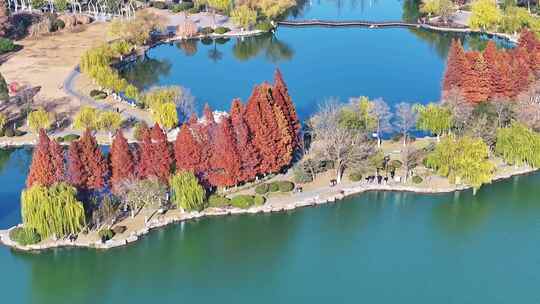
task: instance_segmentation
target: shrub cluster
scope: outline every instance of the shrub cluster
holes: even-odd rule
[[[418,184],[422,183],[423,180],[420,176],[416,175],[412,177],[412,181],[414,184]]]
[[[226,27],[218,27],[213,31],[217,34],[220,34],[221,35],[226,33],[230,31],[230,29]]]
[[[66,134],[68,135],[58,137],[55,139],[59,142],[70,142],[76,140],[77,140],[81,137],[79,135],[75,134]]]
[[[167,9],[168,7],[167,3],[160,1],[153,1],[152,3],[151,1],[151,6],[158,9]]]
[[[9,235],[10,239],[16,242],[21,245],[25,246],[28,245],[35,244],[41,241],[41,237],[40,236],[35,229],[18,227],[11,230],[10,229]]]
[[[209,35],[213,33],[214,33],[214,29],[210,27],[204,27],[200,29],[200,33],[204,35]]]
[[[190,9],[194,8],[194,6],[192,2],[181,2],[183,3],[176,4],[172,6],[171,11],[174,13],[178,13],[184,11],[190,10]]]
[[[92,90],[91,90],[89,94],[92,98],[97,99],[105,99],[107,97],[107,93],[103,91],[94,89]]]
[[[231,199],[231,205],[235,207],[244,209],[248,208],[254,204],[254,196],[248,195],[237,195]]]
[[[269,192],[289,192],[293,190],[294,188],[294,183],[293,183],[289,181],[274,181],[276,182],[268,183],[264,183],[259,185],[255,187],[255,193],[260,194],[258,195],[263,195]]]
[[[230,206],[231,205],[231,201],[230,199],[226,197],[221,195],[213,194],[208,199],[209,208],[210,207],[218,207],[218,208]]]
[[[362,174],[359,172],[351,172],[349,175],[349,179],[354,182],[357,182],[362,180]]]
[[[103,228],[98,232],[98,236],[99,236],[102,242],[105,242],[113,238],[115,234],[114,231],[108,228]]]
[[[4,38],[0,38],[0,54],[6,53],[14,50],[15,48],[15,46],[11,39]]]
[[[274,29],[274,26],[268,21],[264,21],[256,24],[255,27],[256,29],[261,31],[268,32]]]

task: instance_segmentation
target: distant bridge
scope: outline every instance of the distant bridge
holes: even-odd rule
[[[326,27],[367,27],[371,28],[386,27],[420,27],[423,25],[418,23],[413,23],[398,21],[374,21],[352,20],[345,21],[323,20],[287,20],[277,22],[279,26],[296,27],[321,26]]]

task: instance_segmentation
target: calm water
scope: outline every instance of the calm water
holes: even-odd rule
[[[134,245],[104,252],[79,249],[52,250],[40,254],[18,253],[0,246],[0,283],[3,303],[209,303],[224,302],[247,303],[420,303],[540,303],[538,284],[540,280],[540,202],[536,194],[540,174],[515,178],[482,188],[475,198],[470,191],[455,194],[431,195],[373,192],[350,198],[338,204],[302,209],[288,214],[224,217],[190,222],[154,232]],[[12,153],[8,161],[1,163],[2,205],[0,212],[0,228],[6,228],[18,221],[18,202],[15,198],[23,183],[21,166],[28,162],[28,152],[20,150]]]
[[[536,194],[540,173],[516,178],[483,187],[475,197],[468,191],[454,194],[430,195],[373,192],[350,198],[338,204],[299,210],[286,214],[216,218],[187,223],[154,232],[134,245],[104,252],[74,249],[51,250],[40,254],[19,253],[0,246],[0,287],[3,303],[213,303],[220,302],[251,303],[444,303],[539,303],[540,263],[540,202]],[[357,95],[381,96],[391,103],[402,101],[426,102],[438,99],[444,63],[451,36],[403,29],[374,30],[360,29],[281,29],[275,35],[250,39],[176,45],[163,45],[150,51],[147,59],[126,72],[141,87],[148,88],[154,85],[177,84],[190,88],[201,104],[206,100],[218,109],[227,109],[232,97],[247,98],[254,84],[271,79],[275,67],[281,68],[302,118],[315,111],[317,103],[332,95],[344,100]],[[311,1],[288,18],[308,18],[392,20],[414,18],[415,11],[405,1]],[[19,193],[23,187],[30,157],[30,150],[0,150],[0,230],[20,222]],[[481,48],[484,43],[482,37],[464,37],[468,47]]]
[[[336,97],[345,103],[351,97],[364,95],[373,98],[382,97],[391,105],[402,101],[425,103],[438,100],[440,96],[441,82],[448,50],[452,38],[460,38],[468,48],[479,49],[485,45],[485,37],[435,33],[416,29],[316,28],[291,28],[281,27],[274,36],[270,35],[255,38],[208,41],[193,41],[162,45],[150,50],[146,58],[125,71],[127,78],[141,88],[147,88],[158,85],[180,85],[189,89],[196,98],[199,110],[207,101],[214,109],[228,110],[231,100],[237,96],[246,101],[255,85],[264,81],[272,81],[275,68],[281,69],[301,118],[305,119],[315,111],[319,103],[330,97]],[[396,1],[376,1],[362,9],[361,1],[340,1],[343,13],[339,13],[334,1],[313,2],[297,18],[321,18],[338,19],[345,13],[344,19],[371,17],[375,19],[400,19],[402,7],[409,4]],[[382,12],[394,16],[386,18]],[[499,41],[500,47],[509,45]]]

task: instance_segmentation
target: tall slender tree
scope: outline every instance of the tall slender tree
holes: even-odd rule
[[[72,141],[68,149],[68,162],[67,179],[70,184],[75,187],[79,189],[83,188],[87,179],[87,174],[84,167],[83,162],[81,158],[81,150],[79,141]]]
[[[259,173],[267,173],[276,172],[281,169],[277,153],[278,147],[277,145],[280,139],[281,134],[278,125],[276,121],[271,102],[271,97],[268,84],[263,84],[255,88],[246,106],[246,121],[249,128],[253,135],[253,142],[261,156],[261,160],[259,168]]]
[[[34,150],[33,154],[32,161],[26,184],[29,188],[35,184],[43,186],[50,186],[54,181],[54,169],[51,162],[50,151],[50,140],[45,131],[42,128],[39,132],[39,136],[38,143]]]
[[[119,186],[125,181],[131,179],[135,177],[135,164],[133,154],[130,149],[129,145],[121,130],[118,130],[116,134],[112,143],[110,154],[111,168],[111,182],[113,191],[117,191]]]
[[[174,147],[175,156],[176,162],[176,166],[177,170],[183,170],[192,172],[196,174],[198,173],[201,164],[203,160],[202,153],[201,155],[202,149],[200,143],[195,137],[190,128],[187,124],[183,124],[177,136]]]
[[[222,117],[217,129],[216,136],[212,143],[210,162],[210,167],[211,169],[208,177],[211,184],[215,186],[232,186],[237,184],[240,180],[240,170],[241,172],[240,160],[234,143],[232,126],[228,117]]]
[[[234,131],[235,145],[239,155],[241,165],[240,180],[247,181],[254,179],[257,173],[260,156],[253,143],[251,135],[246,123],[244,113],[244,109],[239,99],[234,99],[230,112],[231,122]]]
[[[53,177],[53,183],[56,183],[65,181],[66,175],[65,159],[64,150],[60,144],[55,140],[51,140],[49,148],[50,148],[50,153],[52,169]]]
[[[106,178],[108,174],[108,165],[104,156],[94,136],[88,128],[84,133],[80,140],[80,145],[81,159],[86,175],[86,180],[84,184],[84,189],[89,190],[100,190],[106,186]]]
[[[158,177],[159,180],[164,183],[167,183],[170,175],[172,171],[173,159],[170,147],[165,133],[161,127],[157,124],[155,124],[151,131],[152,147],[153,168],[152,172],[154,176]]]

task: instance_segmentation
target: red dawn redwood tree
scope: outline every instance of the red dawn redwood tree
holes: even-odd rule
[[[294,130],[290,128],[290,126],[284,113],[282,112],[280,107],[275,104],[273,106],[274,114],[280,136],[277,146],[278,150],[276,152],[278,158],[277,165],[281,168],[287,166],[292,160],[295,147]]]
[[[295,149],[298,144],[300,133],[301,125],[298,119],[293,102],[288,92],[288,89],[284,81],[281,73],[278,68],[275,73],[273,90],[272,91],[272,95],[274,102],[274,104],[278,106],[284,114],[287,120],[288,126],[293,139],[293,145]]]
[[[65,156],[63,147],[55,140],[51,140],[49,146],[50,152],[50,156],[52,168],[53,179],[53,183],[64,181],[66,172],[65,163]]]
[[[81,151],[79,141],[72,141],[69,146],[68,151],[68,160],[67,179],[70,184],[75,187],[79,189],[83,188],[87,179],[87,175],[81,157]]]
[[[108,164],[91,131],[87,129],[84,133],[80,140],[80,145],[81,159],[86,175],[86,180],[84,184],[84,189],[91,190],[100,190],[106,186],[106,178],[108,174]]]
[[[148,130],[142,133],[141,140],[139,144],[138,153],[139,158],[137,172],[139,178],[144,179],[150,177],[153,173],[152,169],[153,165],[153,148],[151,136],[150,132]]]
[[[460,40],[456,39],[453,39],[450,48],[448,56],[447,64],[443,80],[443,92],[449,92],[452,88],[457,88],[461,89],[463,83],[463,79],[464,73],[467,67],[467,60],[462,46]]]
[[[173,160],[167,137],[165,133],[161,127],[157,124],[155,124],[151,131],[152,149],[152,175],[156,176],[162,183],[167,183],[172,170]]]
[[[116,191],[123,181],[133,178],[135,174],[135,164],[133,154],[130,149],[129,145],[126,139],[123,135],[122,131],[118,130],[116,134],[112,143],[110,154],[111,166],[111,178],[112,190]]]
[[[193,135],[192,131],[188,125],[184,124],[181,128],[177,135],[176,142],[175,140],[174,150],[177,170],[184,170],[192,172],[197,174],[201,164],[203,160],[202,153],[201,155],[202,150],[200,144]]]
[[[210,165],[208,176],[209,184],[220,187],[235,186],[240,180],[240,161],[234,143],[232,127],[229,118],[223,116],[218,124],[216,132],[211,148]]]
[[[278,159],[279,143],[281,137],[281,133],[275,117],[271,101],[270,88],[268,84],[263,84],[255,88],[246,106],[246,121],[249,129],[253,136],[253,142],[260,154],[261,158],[258,173],[270,173],[279,171],[281,168],[281,164]]]
[[[476,52],[471,52],[467,53],[469,60],[470,68],[469,66],[468,72],[465,76],[465,80],[463,88],[463,93],[466,99],[470,102],[475,103],[479,103],[487,100],[490,92],[491,92],[489,73],[485,62],[481,54]]]
[[[245,121],[244,110],[243,106],[239,99],[235,99],[232,104],[230,112],[230,116],[235,142],[236,149],[238,153],[241,165],[240,172],[240,181],[247,181],[255,179],[257,172],[260,159],[259,153],[253,144],[250,132]]]
[[[42,128],[39,133],[39,137],[37,146],[34,149],[32,160],[29,173],[27,179],[27,187],[31,187],[32,185],[36,184],[44,186],[49,186],[53,184],[54,178],[54,172],[51,160],[49,148],[50,146],[50,140],[45,131]]]

